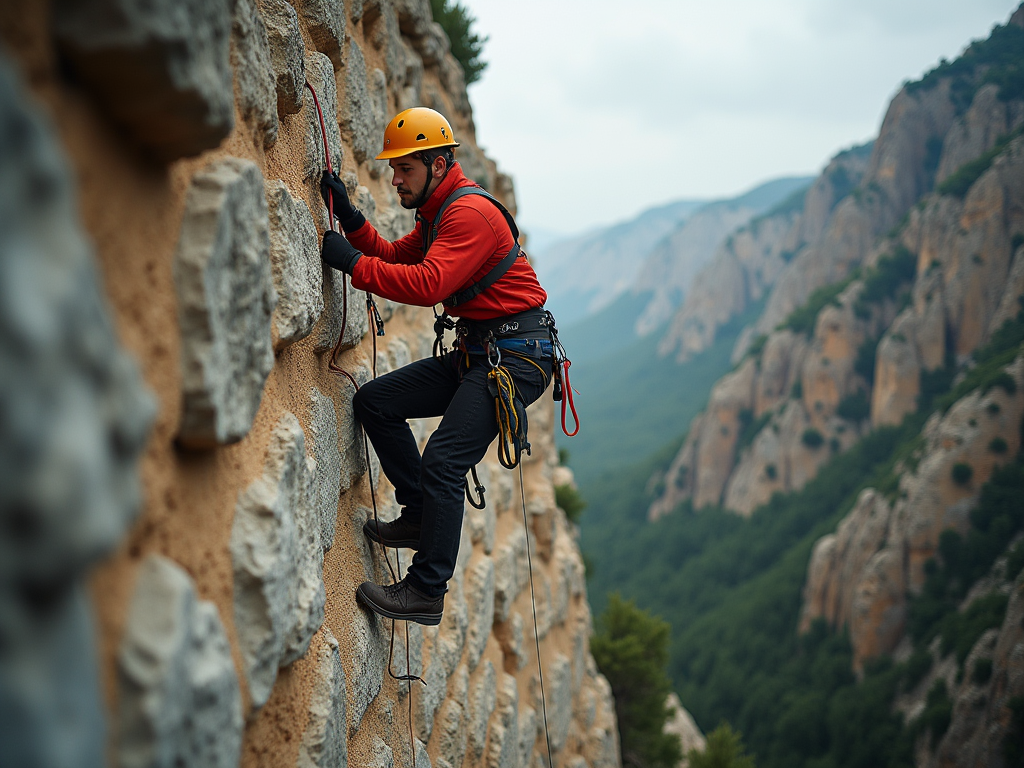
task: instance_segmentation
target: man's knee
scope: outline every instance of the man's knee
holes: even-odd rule
[[[375,405],[376,400],[375,393],[375,380],[371,380],[358,389],[352,399],[353,411],[357,420],[362,423],[370,413],[379,412]]]

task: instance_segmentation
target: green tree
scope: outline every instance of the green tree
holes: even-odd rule
[[[610,682],[615,699],[623,764],[628,768],[675,768],[683,756],[679,740],[675,735],[663,733],[664,725],[673,712],[665,703],[672,687],[665,671],[668,659],[669,625],[616,594],[611,594],[607,608],[598,621],[598,633],[591,639],[591,651],[600,670]]]
[[[481,37],[472,30],[476,20],[463,5],[456,0],[431,0],[432,13],[434,20],[442,26],[450,41],[452,54],[463,68],[466,84],[470,85],[478,80],[488,65],[481,58],[484,45],[489,38]]]
[[[753,757],[746,754],[742,741],[742,735],[732,729],[727,723],[723,723],[707,737],[706,749],[702,752],[692,748],[687,754],[689,768],[755,768],[755,763]]]

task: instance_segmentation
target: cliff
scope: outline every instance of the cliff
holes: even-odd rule
[[[0,601],[0,745],[11,765],[372,766],[526,766],[546,752],[541,719],[545,704],[556,766],[615,766],[619,761],[613,701],[588,651],[591,621],[574,529],[554,503],[553,403],[546,398],[531,409],[533,456],[525,462],[523,487],[490,456],[481,467],[489,505],[466,514],[459,563],[440,628],[399,625],[389,654],[391,624],[356,606],[353,590],[365,578],[385,579],[386,564],[360,533],[375,496],[382,518],[398,513],[374,455],[367,460],[351,408],[352,384],[328,372],[328,355],[345,326],[338,361],[359,382],[430,353],[431,311],[381,302],[387,335],[369,334],[364,298],[320,265],[317,240],[327,221],[316,185],[326,163],[310,82],[324,111],[331,161],[370,220],[388,237],[408,231],[413,221],[390,190],[385,166],[373,160],[388,115],[418,103],[446,112],[463,144],[457,156],[467,172],[514,209],[512,182],[478,149],[462,72],[425,0],[151,2],[7,3],[0,14],[0,258],[3,445],[3,573]],[[546,698],[541,703],[527,555],[533,562]],[[386,672],[419,674],[425,684],[400,682]]]
[[[798,249],[771,285],[763,312],[737,345],[737,368],[713,387],[706,410],[692,421],[686,440],[666,473],[663,493],[649,508],[653,520],[689,499],[696,510],[710,503],[748,515],[777,491],[800,490],[830,456],[847,448],[868,428],[897,423],[916,408],[923,378],[950,365],[963,364],[1017,309],[1022,287],[1018,256],[1024,229],[1020,125],[1024,124],[1024,96],[990,83],[999,59],[991,51],[1013,50],[1023,24],[1019,10],[1008,26],[997,28],[991,40],[967,49],[959,69],[938,69],[921,82],[905,86],[893,99],[859,182],[844,197],[836,176],[854,177],[857,162],[839,155],[810,189],[803,209],[781,237],[736,236],[698,281],[727,276],[734,282],[712,294],[722,313],[706,311],[710,298],[683,307],[661,349],[683,356],[707,345],[718,325],[750,304],[759,285],[750,276],[778,270],[782,243]],[[744,267],[737,242],[751,255]],[[774,221],[773,232],[783,233],[782,221]],[[975,58],[996,63],[969,65]]]

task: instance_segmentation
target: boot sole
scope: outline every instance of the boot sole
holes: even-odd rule
[[[389,548],[405,548],[418,550],[419,540],[413,540],[409,539],[401,540],[390,540],[380,537],[369,525],[364,525],[363,530],[364,534],[373,541]]]
[[[442,614],[413,613],[403,614],[388,610],[377,604],[366,595],[360,587],[356,593],[357,600],[376,613],[382,616],[393,619],[409,621],[413,621],[420,624],[430,626],[435,626],[439,625],[442,619]]]

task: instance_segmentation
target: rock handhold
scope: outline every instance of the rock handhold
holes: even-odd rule
[[[248,433],[261,400],[264,383],[273,363],[271,317],[276,300],[269,257],[268,219],[262,174],[253,162],[229,157],[212,162],[194,177],[186,199],[186,206],[174,267],[182,342],[183,408],[178,442],[185,448],[206,449],[238,441]]]
[[[386,79],[381,71],[374,69],[372,78],[368,78],[364,56],[357,43],[353,39],[350,44],[346,78],[346,98],[342,116],[346,137],[351,143],[356,160],[361,163],[371,161],[371,166],[380,149],[387,116],[387,100]]]
[[[320,257],[318,236],[312,216],[305,202],[292,196],[284,182],[270,179],[265,185],[269,214],[270,253],[274,282],[278,300],[273,319],[275,335],[275,349],[279,350],[308,336],[324,311],[323,288],[323,270]]]
[[[170,161],[216,147],[232,131],[234,106],[230,50],[233,3],[228,0],[156,0],[144,3],[127,0],[59,0],[53,4],[51,17],[59,47],[81,80],[115,122],[122,126],[137,143],[151,150],[159,159]]]
[[[313,387],[310,394],[310,411],[309,420],[313,455],[316,461],[315,492],[320,520],[320,531],[321,545],[325,551],[331,548],[334,542],[339,500],[341,489],[342,459],[338,446],[338,421],[332,400]]]
[[[303,175],[318,199],[320,178],[327,167],[320,117],[316,107],[317,100],[323,115],[332,170],[340,171],[343,152],[338,124],[338,111],[337,88],[333,67],[329,59],[321,53],[314,52],[305,56],[305,77],[316,93],[316,102],[308,89],[304,89],[304,106],[306,118],[305,142],[306,146]],[[318,205],[315,214],[319,229],[329,229],[326,207]]]
[[[303,105],[305,76],[305,49],[296,11],[291,5],[283,0],[258,0],[259,6],[268,37],[271,65],[274,71],[277,99],[277,111],[281,117],[299,112]]]
[[[272,63],[268,32],[253,0],[236,0],[233,23],[232,62],[234,66],[239,105],[244,118],[254,123],[262,138],[262,146],[269,147],[276,143],[279,124],[277,110],[275,75]]]
[[[299,749],[298,768],[330,768],[347,765],[346,686],[344,671],[341,663],[338,641],[326,627],[316,652],[316,678],[309,708],[309,718]]]
[[[322,553],[319,521],[312,489],[312,476],[315,469],[306,455],[304,435],[296,418],[286,412],[272,435],[263,475],[242,492],[237,503],[230,544],[234,573],[234,603],[235,623],[253,705],[258,708],[266,702],[276,679],[278,667],[301,656],[323,621],[325,596],[322,578]]]
[[[240,759],[243,724],[240,691],[228,639],[214,604],[198,599],[193,582],[182,568],[164,557],[151,555],[142,563],[118,656],[120,712],[118,734],[118,764],[127,768],[141,768],[145,766],[200,765],[215,768],[233,768]]]
[[[326,55],[336,67],[342,67],[341,46],[345,37],[346,20],[345,15],[345,3],[340,0],[293,0],[293,4],[301,16],[307,30],[317,50]]]

